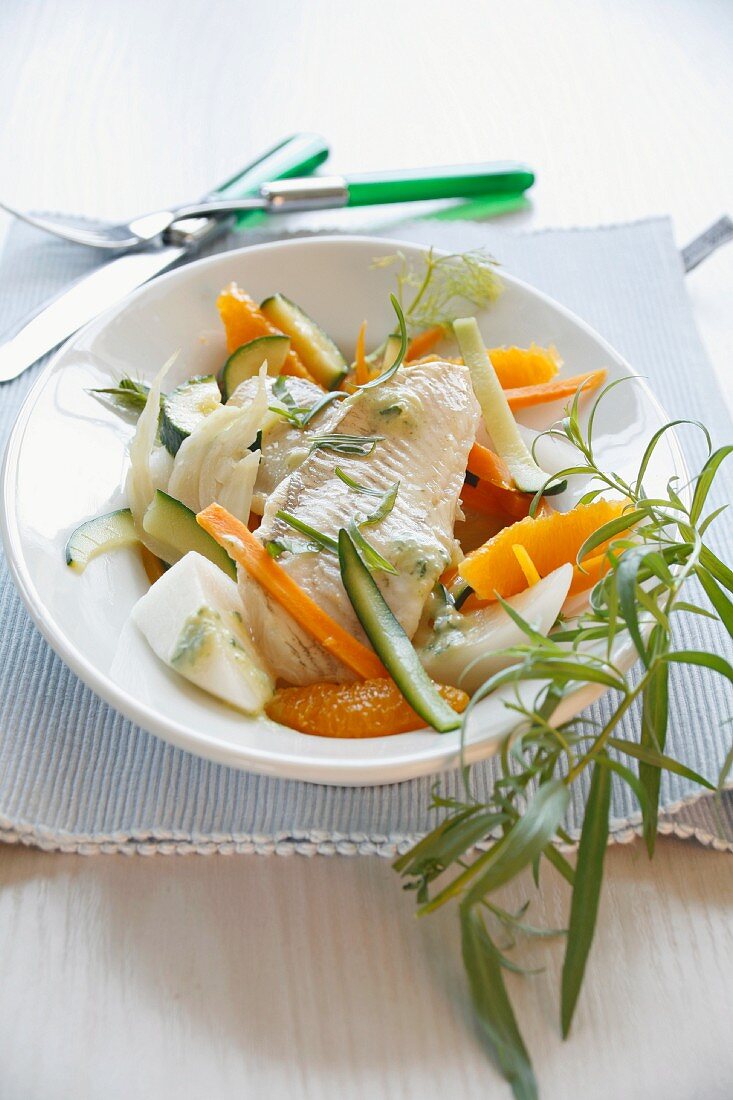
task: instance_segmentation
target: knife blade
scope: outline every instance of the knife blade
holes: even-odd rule
[[[235,219],[196,218],[178,223],[170,232],[167,244],[153,252],[138,252],[117,257],[77,280],[41,306],[12,330],[0,346],[0,383],[10,381],[106,309],[148,281],[192,254],[229,228]],[[245,196],[257,193],[262,184],[272,180],[310,173],[326,160],[329,150],[322,138],[311,134],[297,134],[273,147],[207,196]],[[248,215],[243,214],[236,219],[237,225],[243,224]]]

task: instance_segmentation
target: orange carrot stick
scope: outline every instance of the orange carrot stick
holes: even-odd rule
[[[409,342],[405,358],[406,362],[420,358],[429,353],[440,341],[445,336],[445,331],[442,326],[438,325],[429,328],[418,334]]]
[[[484,446],[475,443],[469,453],[468,460],[468,470],[482,481],[486,481],[500,488],[508,490],[514,490],[513,480],[508,468],[499,455]]]
[[[573,398],[579,386],[583,385],[583,394],[587,393],[603,384],[608,373],[603,369],[594,371],[564,379],[556,380],[537,385],[508,389],[504,391],[510,407],[514,411],[524,408],[565,398]]]
[[[159,558],[150,551],[141,543],[140,551],[143,564],[147,577],[151,585],[163,576],[165,572],[165,567]]]
[[[355,381],[357,385],[362,385],[370,380],[371,374],[365,355],[365,343],[367,323],[365,319],[361,325],[357,339],[355,353]]]
[[[217,504],[212,504],[196,516],[198,523],[294,618],[296,622],[330,653],[358,675],[366,679],[388,675],[377,655],[354,638],[315,603],[270,556],[265,548],[246,526]]]
[[[529,509],[533,498],[531,494],[520,493],[515,490],[507,490],[496,486],[489,482],[480,482],[476,487],[465,482],[461,489],[460,498],[466,506],[484,514],[495,516],[504,516],[510,521],[525,518],[529,513]]]

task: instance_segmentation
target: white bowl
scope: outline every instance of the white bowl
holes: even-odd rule
[[[149,380],[173,351],[182,350],[169,382],[219,369],[227,353],[214,302],[222,286],[235,279],[257,300],[279,289],[304,306],[348,353],[364,317],[374,338],[391,329],[394,319],[387,296],[394,287],[394,269],[374,268],[371,260],[400,249],[409,258],[420,260],[421,248],[375,239],[339,237],[305,239],[248,248],[199,261],[154,280],[69,340],[43,372],[22,409],[8,445],[3,474],[3,534],[13,578],[35,622],[54,649],[84,682],[127,717],[176,746],[225,764],[270,775],[333,784],[361,785],[396,782],[458,766],[460,737],[423,731],[386,738],[339,740],[304,735],[263,719],[250,720],[212,699],[164,667],[126,620],[131,607],[148,585],[137,553],[123,550],[97,560],[80,577],[65,566],[64,547],[68,535],[83,519],[122,506],[127,444],[132,429],[87,392],[90,388],[113,384],[124,374]],[[591,329],[565,309],[510,275],[503,274],[505,294],[478,318],[488,345],[555,344],[564,358],[566,375],[606,367],[611,380],[634,374],[629,366]],[[616,388],[603,400],[596,422],[596,450],[601,464],[631,478],[650,436],[667,419],[645,385],[638,381]],[[490,755],[517,721],[498,696],[477,706],[466,743],[466,759],[476,760]],[[677,440],[667,432],[648,472],[647,485],[661,492],[671,474],[685,475]],[[522,421],[532,427],[545,427],[554,410],[545,406],[527,412]],[[565,714],[577,712],[599,693],[582,690],[565,703]],[[627,667],[634,658],[633,649],[622,639],[614,658]]]

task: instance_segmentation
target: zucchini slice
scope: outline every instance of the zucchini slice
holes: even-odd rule
[[[99,555],[119,548],[133,546],[139,543],[139,539],[130,509],[124,508],[86,521],[74,530],[66,543],[65,556],[67,565],[80,574],[90,561]]]
[[[219,567],[232,578],[236,580],[236,565],[224,549],[205,531],[197,523],[195,513],[181,502],[160,490],[156,490],[155,497],[144,514],[142,524],[144,532],[171,549],[165,559],[172,565],[191,551],[195,551]]]
[[[499,455],[506,463],[517,488],[523,492],[535,494],[545,485],[550,475],[539,467],[530,453],[519,431],[517,424],[485,347],[476,319],[472,317],[455,320],[453,328],[464,362],[469,370],[473,389],[480,406],[485,426]],[[552,486],[547,492],[555,493],[563,490],[564,485]]]
[[[161,404],[160,435],[161,441],[171,455],[175,456],[183,442],[202,421],[221,404],[221,395],[218,384],[213,375],[193,377],[162,397]]]
[[[267,374],[276,377],[281,371],[290,349],[290,340],[287,336],[275,334],[257,338],[241,346],[228,358],[219,375],[219,380],[225,403],[240,383],[258,374],[263,362],[267,361]]]
[[[334,389],[347,372],[348,366],[340,351],[331,339],[301,308],[281,294],[277,294],[264,300],[260,308],[271,323],[291,339],[293,349],[313,378],[327,389]]]
[[[372,645],[408,703],[423,720],[439,732],[447,732],[460,726],[461,718],[440,695],[422,665],[412,643],[389,607],[368,569],[362,561],[351,537],[344,528],[339,533],[339,558],[342,581],[353,608]]]
[[[399,355],[401,350],[401,335],[392,333],[387,339],[384,351],[381,368],[383,373],[390,369]]]

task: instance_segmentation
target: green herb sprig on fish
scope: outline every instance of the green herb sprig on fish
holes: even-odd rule
[[[312,437],[310,441],[311,452],[321,449],[329,451],[337,454],[361,457],[367,457],[372,454],[377,444],[383,441],[384,436],[362,436],[334,433]]]
[[[348,394],[341,391],[332,391],[316,399],[311,405],[305,406],[297,405],[289,389],[285,375],[279,375],[273,384],[272,394],[281,404],[269,406],[269,411],[277,414],[285,419],[294,427],[304,430],[316,416],[325,408],[336,401],[347,398]]]
[[[400,483],[396,482],[385,491],[364,486],[353,479],[337,466],[334,472],[340,480],[355,492],[379,499],[375,510],[365,516],[358,514],[350,521],[348,529],[351,537],[368,569],[372,571],[382,571],[397,575],[397,570],[368,540],[362,531],[363,527],[376,525],[388,516],[394,507],[399,489]],[[324,550],[338,556],[338,540],[317,530],[284,510],[276,512],[277,518],[310,540],[308,546],[315,551]]]
[[[721,653],[675,648],[675,624],[689,614],[718,622],[733,639],[733,571],[709,545],[709,532],[721,509],[705,514],[709,492],[733,446],[713,449],[705,427],[694,422],[708,444],[708,457],[689,486],[670,479],[665,494],[650,497],[644,483],[654,452],[667,431],[685,421],[665,425],[651,439],[635,477],[630,481],[598,468],[593,451],[593,430],[599,396],[584,432],[579,421],[577,399],[550,434],[575,447],[579,461],[555,477],[585,475],[590,483],[585,501],[610,488],[629,499],[628,513],[599,529],[578,552],[578,564],[607,541],[610,571],[592,590],[589,610],[545,638],[505,603],[504,607],[524,634],[524,642],[507,651],[515,663],[490,678],[474,696],[463,718],[463,737],[477,705],[498,688],[510,693],[505,703],[516,715],[519,730],[501,746],[501,773],[487,802],[473,794],[469,768],[463,770],[465,796],[446,800],[434,792],[433,807],[442,819],[431,833],[396,860],[395,868],[415,894],[420,916],[451,904],[457,905],[464,963],[474,1007],[492,1054],[518,1100],[530,1100],[538,1095],[537,1082],[503,974],[525,969],[507,952],[529,937],[560,935],[565,940],[560,996],[560,1025],[564,1037],[569,1033],[595,931],[609,830],[612,779],[625,783],[638,804],[648,854],[653,856],[657,829],[661,775],[665,772],[678,774],[709,790],[717,788],[715,779],[703,776],[665,752],[670,702],[669,679],[678,667],[700,666],[733,684],[733,666]],[[523,919],[526,907],[513,915],[496,903],[494,892],[530,868],[537,887],[543,865],[563,878],[572,889],[567,929],[537,929]],[[615,694],[614,714],[601,727],[582,715],[556,724],[554,717],[561,703],[584,686],[603,686]],[[574,866],[557,847],[573,843],[563,825],[573,789],[581,780],[588,781],[585,815]],[[633,643],[642,665],[632,676],[615,661],[616,644],[623,635]],[[639,712],[637,738],[624,736],[619,727],[626,716]],[[716,782],[721,787],[733,763],[733,747]],[[494,840],[486,850],[477,850],[477,844]]]

